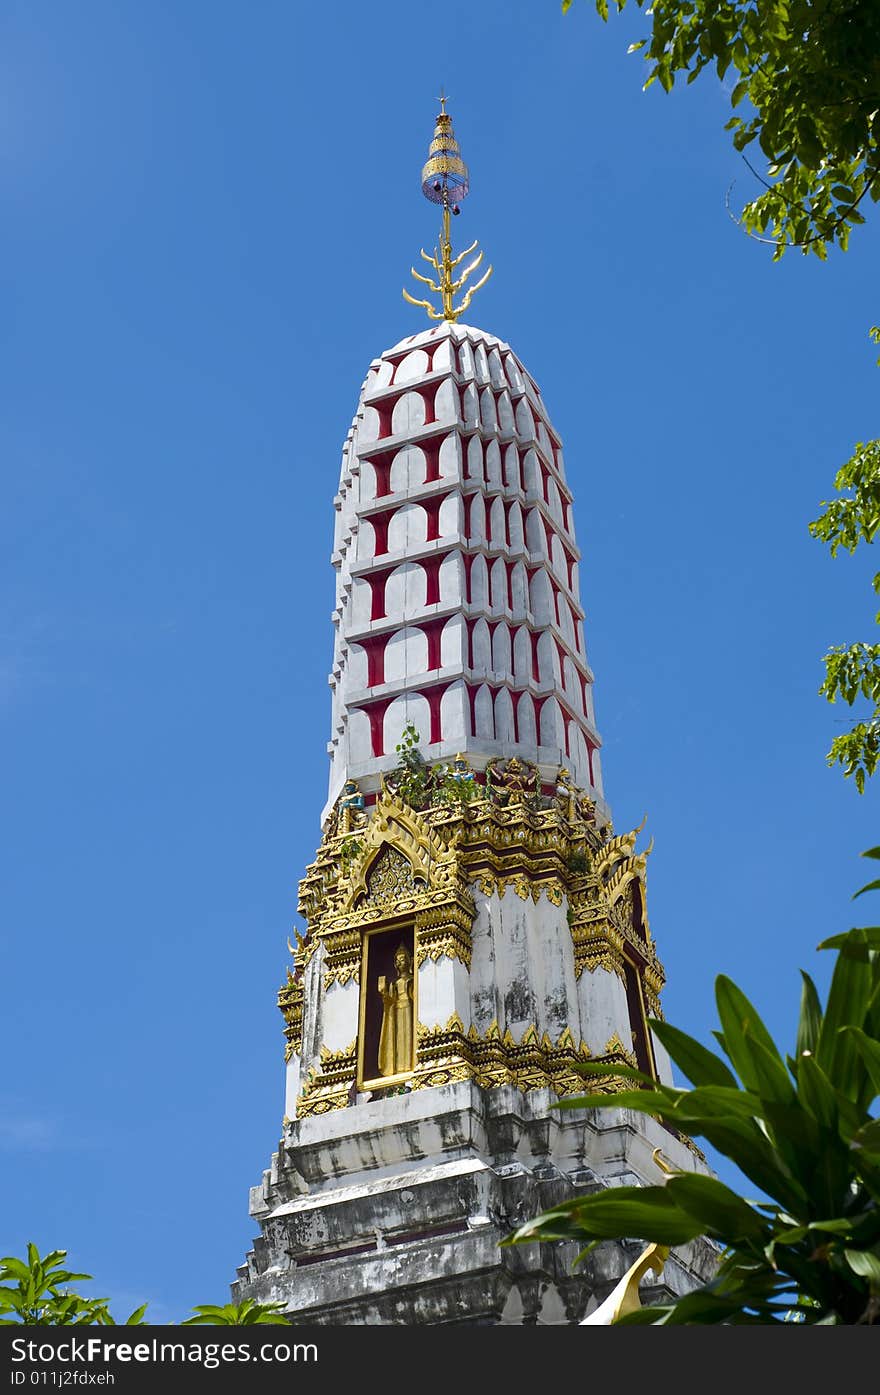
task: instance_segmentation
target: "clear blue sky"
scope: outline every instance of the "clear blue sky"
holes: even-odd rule
[[[195,1302],[222,1302],[255,1233],[247,1200],[280,1136],[284,1047],[274,997],[284,972],[299,877],[314,853],[326,791],[333,578],[329,557],[340,451],[370,358],[426,323],[399,295],[417,249],[435,238],[435,216],[417,187],[442,83],[474,186],[454,232],[481,241],[496,270],[468,318],[510,342],[538,382],[567,450],[608,799],[621,832],[649,816],[649,914],[669,980],[663,1001],[669,1020],[709,1040],[715,974],[728,973],[758,1002],[776,1036],[792,1043],[801,964],[825,980],[818,939],[871,917],[848,898],[869,876],[857,854],[877,841],[877,788],[862,798],[823,759],[846,714],[817,697],[822,655],[831,643],[872,637],[871,557],[833,560],[806,530],[854,442],[876,436],[878,373],[866,331],[876,320],[876,218],[826,264],[791,253],[779,264],[735,227],[724,206],[755,190],[724,132],[726,96],[710,75],[678,93],[642,92],[642,61],[625,50],[647,23],[636,11],[604,27],[584,0],[563,18],[556,0],[308,5],[126,0],[8,0],[0,12],[0,423],[2,615],[0,642],[3,1083],[0,1089],[0,1254],[60,1246],[125,1313],[146,1299],[154,1321],[179,1320]]]

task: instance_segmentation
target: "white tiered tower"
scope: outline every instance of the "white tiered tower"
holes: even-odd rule
[[[479,767],[492,755],[515,755],[539,764],[552,781],[562,763],[577,784],[601,803],[601,774],[578,586],[579,557],[560,444],[535,383],[507,345],[481,330],[447,321],[390,349],[371,366],[343,453],[333,560],[337,573],[329,809],[350,776],[375,789],[379,774],[397,763],[395,749],[408,722],[421,732],[429,759],[472,753]]]
[[[291,1323],[576,1323],[609,1293],[638,1252],[624,1243],[604,1243],[574,1270],[575,1244],[498,1245],[518,1223],[582,1189],[661,1181],[668,1171],[706,1167],[694,1146],[646,1116],[619,1109],[553,1109],[559,1097],[620,1088],[612,1066],[626,1062],[668,1081],[669,1063],[647,1020],[658,1014],[663,975],[646,917],[645,853],[636,852],[637,831],[614,837],[604,798],[578,579],[579,554],[560,444],[534,381],[506,343],[459,320],[480,282],[453,303],[480,256],[456,279],[449,220],[467,191],[467,174],[445,109],[438,118],[422,189],[443,210],[443,229],[427,283],[442,305],[420,300],[437,325],[383,353],[370,367],[343,451],[333,561],[337,573],[330,784],[319,851],[299,887],[304,921],[279,998],[287,1042],[287,1102],[281,1143],[250,1204],[262,1232],[233,1285],[234,1296],[284,1302]],[[680,1293],[711,1272],[715,1252],[699,1242],[672,1253],[654,1293]],[[608,1069],[586,1080],[576,1067],[585,1061]]]

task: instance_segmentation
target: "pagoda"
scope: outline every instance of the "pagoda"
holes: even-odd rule
[[[451,226],[468,191],[468,176],[443,97],[421,187],[442,214],[439,242],[416,276],[431,325],[372,361],[343,447],[332,560],[336,573],[329,790],[317,853],[299,886],[302,918],[279,999],[285,1025],[287,1092],[282,1138],[249,1206],[261,1232],[233,1284],[233,1297],[282,1302],[292,1324],[574,1324],[596,1309],[639,1255],[639,1243],[605,1242],[574,1268],[575,1243],[499,1245],[521,1222],[578,1191],[661,1181],[671,1171],[707,1170],[694,1145],[641,1113],[556,1107],[563,1098],[621,1085],[610,1068],[623,1062],[671,1082],[669,1059],[649,1028],[665,978],[646,914],[646,850],[636,850],[641,828],[615,835],[605,798],[579,587],[579,552],[560,439],[535,381],[508,344],[461,318],[490,272],[475,244],[453,256]],[[652,1290],[657,1299],[679,1294],[708,1278],[716,1253],[703,1241],[673,1250]],[[610,1070],[588,1079],[577,1069],[585,1061]]]

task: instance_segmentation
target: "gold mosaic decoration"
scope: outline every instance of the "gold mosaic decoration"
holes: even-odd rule
[[[414,896],[425,889],[425,882],[416,879],[411,861],[393,845],[387,843],[372,863],[367,878],[367,893],[358,904],[384,908],[403,896]]]
[[[639,829],[617,836],[597,824],[594,804],[561,771],[554,797],[543,796],[535,768],[522,761],[493,761],[489,789],[469,803],[439,804],[417,811],[386,785],[356,824],[334,811],[315,859],[300,884],[299,908],[309,927],[293,949],[293,968],[279,994],[289,1057],[301,1050],[305,973],[312,956],[320,951],[320,976],[310,980],[325,991],[359,980],[363,934],[379,928],[411,928],[417,965],[451,959],[470,969],[475,898],[510,895],[537,903],[543,897],[567,917],[572,939],[575,976],[604,970],[625,982],[626,959],[639,971],[647,1014],[659,1017],[664,974],[652,940],[645,907],[646,852],[635,852]],[[481,1037],[455,1017],[442,1027],[417,1027],[417,1066],[409,1084],[414,1089],[469,1079],[487,1088],[508,1083],[522,1089],[549,1088],[559,1095],[585,1092],[585,1083],[574,1067],[590,1055],[566,1028],[556,1043],[530,1028],[518,1042],[494,1023]],[[296,1113],[302,1116],[348,1105],[357,1065],[355,1045],[314,1062],[306,1075]],[[616,1033],[595,1060],[633,1064],[633,1050]],[[589,1089],[623,1089],[619,1076],[592,1077]]]

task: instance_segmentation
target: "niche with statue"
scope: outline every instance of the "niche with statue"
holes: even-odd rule
[[[417,1011],[417,976],[415,970],[415,937],[412,925],[368,931],[364,936],[361,959],[358,1068],[358,1090],[374,1090],[404,1083],[414,1070]]]

